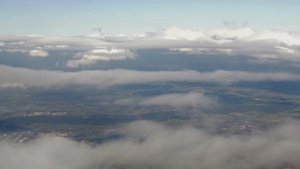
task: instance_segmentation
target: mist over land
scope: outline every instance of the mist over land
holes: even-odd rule
[[[299,133],[300,125],[300,34],[298,2],[292,0],[284,1],[251,1],[251,3],[240,1],[191,1],[183,3],[178,1],[151,2],[121,1],[108,2],[100,1],[54,1],[34,1],[3,1],[0,7],[0,95],[0,169],[128,169],[133,168],[196,169],[200,168],[280,169],[300,168],[300,137]]]
[[[13,146],[7,143],[0,143],[1,168],[22,168],[27,169],[45,167],[50,169],[54,168],[77,169],[108,168],[189,168],[241,168],[245,169],[262,168],[298,168],[300,164],[298,158],[300,154],[299,143],[300,137],[298,133],[300,126],[299,121],[290,120],[272,130],[267,134],[262,135],[240,136],[241,135],[223,136],[210,134],[203,130],[190,127],[182,127],[175,129],[170,127],[147,121],[138,121],[128,124],[125,129],[126,134],[123,138],[98,145],[92,146],[83,142],[76,142],[69,139],[58,137],[44,137],[21,145]]]

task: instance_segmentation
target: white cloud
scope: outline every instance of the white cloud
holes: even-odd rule
[[[299,46],[300,44],[300,36],[298,33],[286,30],[265,30],[263,31],[258,33],[253,36],[250,37],[246,40],[253,41],[262,41],[273,40],[284,43],[285,44],[289,46],[293,46],[294,45]]]
[[[209,31],[198,30],[192,30],[184,28],[172,27],[169,27],[160,29],[156,32],[149,33],[143,38],[139,38],[133,39],[121,44],[121,47],[133,49],[154,48],[161,48],[186,52],[190,54],[215,54],[238,55],[246,55],[261,58],[259,57],[267,58],[265,57],[292,60],[299,60],[299,56],[300,36],[299,32],[295,32],[286,30],[279,31],[273,30],[268,30],[257,32],[250,28],[234,29],[226,28],[228,29],[221,29]]]
[[[43,50],[30,50],[29,53],[30,56],[37,57],[45,57],[49,56],[48,52]]]
[[[94,60],[93,60],[82,58],[83,59],[72,60],[68,60],[66,66],[70,68],[76,68],[81,66],[92,65],[90,64],[94,64],[98,63]]]
[[[208,134],[200,129],[184,127],[175,129],[155,123],[147,121],[138,121],[130,124],[125,128],[126,133],[126,137],[121,139],[104,143],[93,147],[83,142],[79,143],[68,139],[56,137],[45,137],[25,144],[13,146],[2,142],[0,144],[0,164],[1,168],[19,169],[35,169],[39,168],[56,169],[62,169],[103,168],[107,169],[118,168],[168,168],[177,169],[188,168],[192,169],[207,168],[221,168],[225,169],[240,168],[244,169],[263,168],[300,168],[299,158],[300,154],[300,149],[299,145],[300,137],[299,131],[300,127],[299,122],[288,122],[264,135],[250,135],[252,136],[238,135],[223,136]]]
[[[184,29],[176,27],[166,27],[161,29],[163,37],[162,35],[162,38],[164,39],[175,40],[184,39],[191,40],[191,41],[201,37],[204,37],[204,35],[202,31],[196,31],[189,29]]]
[[[157,96],[141,98],[136,98],[138,99],[131,98],[116,100],[115,103],[123,105],[136,105],[134,104],[145,106],[150,106],[154,105],[158,106],[162,106],[183,107],[192,107],[197,108],[210,109],[218,107],[218,103],[217,102],[214,98],[207,96],[202,93],[192,92],[188,93],[184,93],[186,94],[179,93],[171,94],[165,94]]]
[[[35,70],[23,68],[16,68],[0,65],[0,84],[21,84],[25,86],[37,86],[41,87],[62,86],[74,84],[75,85],[96,85],[100,87],[104,87],[116,85],[131,84],[139,84],[159,82],[170,82],[174,81],[187,82],[199,82],[218,83],[227,85],[238,82],[245,81],[247,82],[252,81],[295,81],[300,80],[300,76],[295,74],[288,73],[254,72],[230,71],[219,70],[212,72],[199,72],[191,70],[187,71],[140,71],[119,69],[109,70],[95,70],[75,72],[69,72],[40,70]]]
[[[72,37],[68,36],[26,36],[0,35],[0,42],[4,44],[9,44],[9,46],[5,45],[0,46],[1,50],[10,49],[16,49],[29,51],[38,49],[46,51],[55,50],[68,50],[81,51],[82,57],[76,57],[69,62],[84,62],[81,60],[88,60],[84,55],[91,56],[97,60],[112,60],[135,59],[133,51],[137,49],[153,49],[155,48],[176,50],[193,54],[216,54],[239,55],[244,55],[267,58],[273,58],[293,60],[299,60],[300,40],[300,33],[295,31],[283,30],[266,30],[257,32],[250,28],[232,29],[231,28],[212,30],[194,30],[186,28],[172,27],[163,27],[156,31],[130,35],[120,35],[112,36],[100,34],[96,36],[76,36]],[[84,65],[89,65],[86,61]],[[96,62],[88,62],[92,64]]]
[[[114,49],[116,48],[108,49],[104,48],[100,48],[98,49],[94,49],[90,51],[78,53],[78,54],[73,57],[76,58],[76,59],[68,61],[66,66],[69,67],[76,67],[88,65],[97,63],[97,61],[103,61],[120,60],[133,59],[136,57],[135,56],[130,50],[122,49]]]

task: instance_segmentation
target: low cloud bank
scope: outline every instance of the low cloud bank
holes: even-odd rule
[[[117,85],[132,84],[140,84],[158,82],[170,82],[174,81],[185,82],[199,82],[216,83],[228,85],[238,82],[244,81],[248,82],[271,81],[295,81],[300,80],[300,76],[295,74],[287,73],[259,72],[228,71],[220,70],[212,72],[200,72],[191,70],[185,71],[141,71],[121,69],[107,70],[96,70],[73,72],[52,71],[44,70],[37,70],[22,68],[17,68],[1,65],[0,66],[0,87],[28,87],[32,86],[43,87],[59,86],[74,85],[96,85],[100,87],[105,87]]]
[[[223,136],[208,134],[204,131],[199,129],[185,127],[174,129],[155,123],[147,121],[138,121],[130,124],[126,127],[126,136],[120,140],[111,141],[92,147],[84,143],[79,143],[68,139],[56,137],[46,137],[27,143],[21,145],[13,146],[6,143],[0,143],[0,167],[14,169],[36,169],[40,168],[55,169],[90,169],[101,168],[105,169],[122,168],[164,168],[177,169],[188,168],[192,169],[207,168],[217,168],[230,169],[234,168],[245,169],[258,169],[265,168],[269,169],[293,168],[300,168],[299,158],[300,154],[300,145],[299,147],[300,135],[299,133],[300,125],[299,121],[289,121],[275,129],[264,135],[260,135],[242,136],[238,135],[230,136]]]

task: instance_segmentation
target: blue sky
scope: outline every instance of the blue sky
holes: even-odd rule
[[[165,26],[177,26],[205,30],[223,28],[225,22],[234,23],[235,27],[241,27],[246,25],[257,30],[270,29],[289,29],[296,30],[300,29],[299,11],[300,2],[293,0],[254,0],[250,1],[240,0],[191,0],[187,1],[169,0],[151,0],[147,1],[123,0],[106,1],[102,0],[88,0],[84,1],[74,0],[66,0],[62,1],[54,0],[0,0],[0,34],[21,34],[68,35],[84,35],[92,33],[93,28],[101,28],[103,34],[115,34],[122,33],[126,34],[139,33],[156,30],[157,28]]]

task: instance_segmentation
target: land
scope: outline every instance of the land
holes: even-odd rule
[[[214,86],[195,83],[158,83],[149,85],[136,85],[120,86],[102,89],[96,89],[90,86],[85,87],[71,86],[67,88],[54,88],[49,89],[37,88],[17,89],[19,88],[0,88],[0,139],[16,144],[20,144],[45,135],[53,135],[71,138],[80,141],[86,141],[92,143],[99,143],[113,139],[117,139],[124,136],[124,125],[137,120],[149,120],[158,122],[170,126],[177,127],[186,125],[205,129],[209,132],[216,133],[223,135],[238,134],[262,134],[267,132],[288,118],[300,119],[300,95],[293,94],[264,89],[234,86]],[[143,106],[139,105],[120,105],[115,103],[116,100],[134,97],[136,99],[170,93],[187,93],[189,92],[199,92],[203,93],[207,96],[213,97],[218,101],[219,106],[206,109],[198,107]]]

